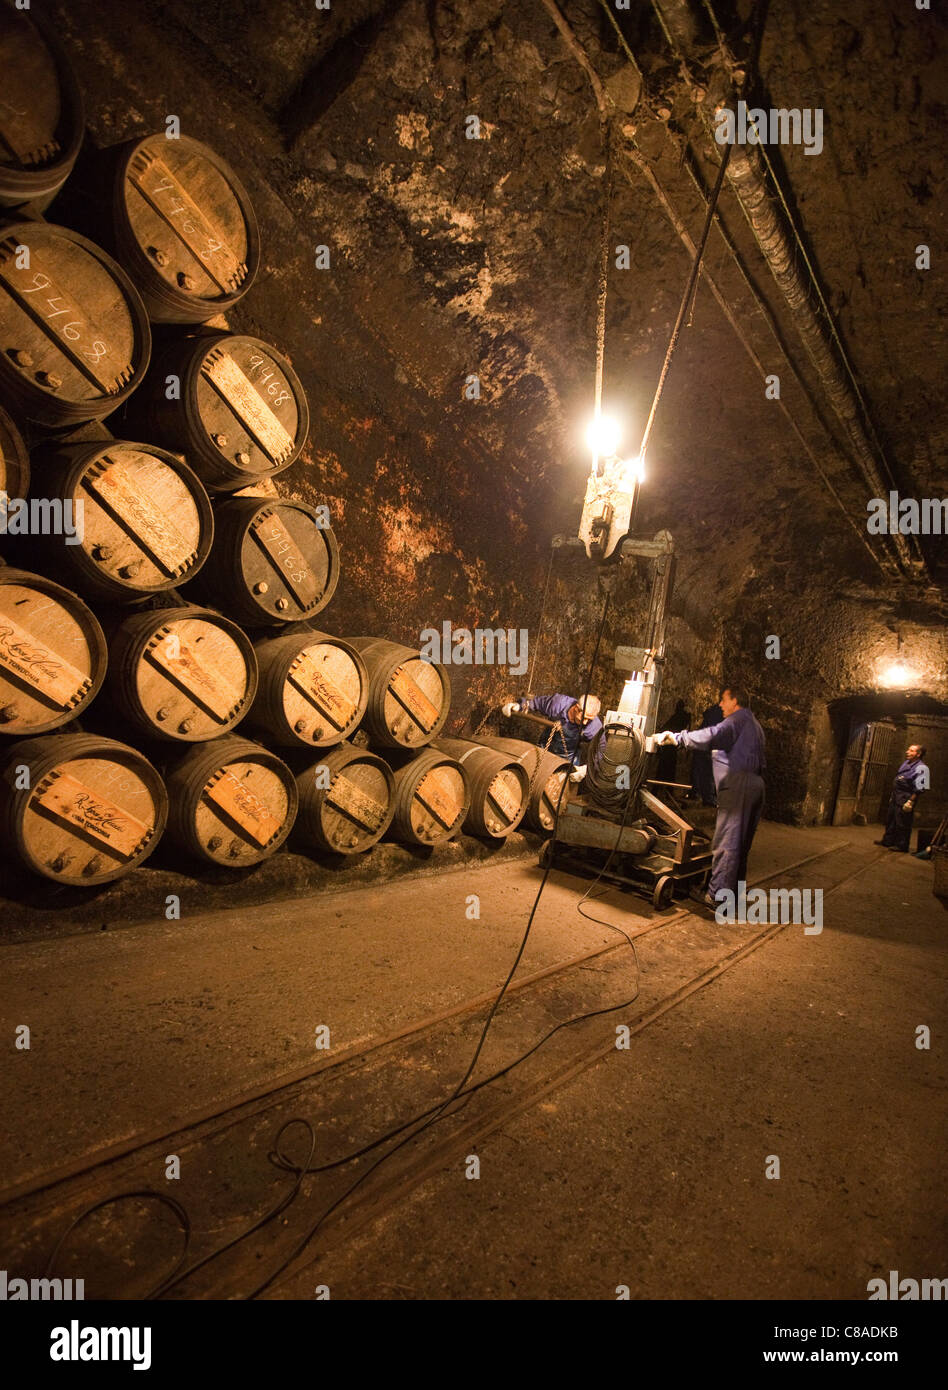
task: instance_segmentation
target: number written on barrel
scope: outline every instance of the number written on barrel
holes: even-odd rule
[[[249,358],[248,375],[252,378],[256,377],[255,384],[259,390],[265,386],[267,395],[271,398],[271,404],[275,409],[291,400],[291,393],[285,380],[276,370],[272,361],[258,353],[252,353]]]

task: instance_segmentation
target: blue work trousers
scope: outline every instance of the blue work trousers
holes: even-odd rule
[[[748,855],[761,815],[764,803],[764,781],[757,773],[729,771],[717,785],[717,816],[712,846],[712,869],[708,889],[709,897],[716,902],[718,891],[729,890],[736,895],[738,882],[746,880]]]

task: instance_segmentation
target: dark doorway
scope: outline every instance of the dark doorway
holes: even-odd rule
[[[881,821],[883,802],[888,800],[888,785],[886,777],[898,731],[894,723],[887,721],[863,721],[853,716],[843,763],[832,822],[835,826],[852,824],[854,813],[864,817],[867,822]]]
[[[925,760],[931,771],[931,789],[921,799],[915,821],[917,830],[936,825],[948,809],[948,706],[924,693],[893,692],[868,694],[834,701],[828,708],[841,764],[831,824],[846,825],[864,819],[869,823],[884,821],[892,784],[907,747],[914,742],[926,746]]]

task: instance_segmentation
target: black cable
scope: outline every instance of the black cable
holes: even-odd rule
[[[507,991],[527,944],[537,909],[550,872],[551,860],[545,870],[513,965],[488,1014],[470,1065],[461,1080],[448,1098],[384,1134],[361,1149],[329,1164],[313,1167],[310,1161],[315,1151],[315,1133],[307,1120],[297,1116],[285,1122],[277,1133],[272,1156],[278,1167],[296,1173],[296,1181],[271,1210],[229,1241],[215,1249],[185,1270],[181,1270],[190,1245],[191,1223],[186,1209],[173,1197],[149,1190],[117,1194],[92,1205],[80,1212],[60,1237],[47,1263],[47,1274],[66,1239],[79,1224],[101,1207],[134,1197],[151,1197],[171,1207],[177,1214],[185,1232],[184,1248],[171,1273],[146,1295],[145,1300],[162,1297],[197,1271],[250,1236],[288,1208],[298,1196],[304,1176],[348,1163],[416,1125],[415,1129],[368,1168],[323,1214],[290,1256],[247,1298],[256,1298],[303,1250],[329,1215],[388,1157],[434,1123],[458,1098],[466,1102],[474,1093],[522,1063],[560,1029],[575,1022],[623,1007],[624,1003],[559,1023],[526,1053],[473,1087],[465,1088],[478,1060],[495,1014]],[[294,1124],[303,1124],[310,1136],[310,1152],[304,1165],[293,1164],[280,1149],[280,1141],[287,1128]],[[582,703],[584,716],[609,607],[610,595],[607,591]],[[568,778],[564,777],[555,811],[552,842],[555,838],[562,801]],[[569,766],[574,766],[580,743],[578,739]]]
[[[99,1201],[82,1210],[74,1219],[62,1234],[48,1259],[43,1278],[49,1278],[59,1252],[69,1235],[89,1216],[96,1211],[118,1202],[134,1199],[152,1199],[171,1208],[178,1218],[184,1233],[184,1245],[181,1253],[168,1278],[174,1278],[183,1263],[189,1249],[192,1230],[190,1219],[185,1207],[172,1196],[150,1189],[143,1189],[114,1194]]]
[[[264,1282],[256,1287],[247,1297],[253,1299],[266,1290],[293,1261],[297,1259],[329,1216],[387,1159],[436,1122],[448,1106],[460,1097],[477,1064],[490,1027],[525,951],[535,917],[552,865],[552,845],[555,841],[562,801],[568,779],[564,777],[557,802],[549,857],[513,964],[488,1013],[471,1061],[464,1075],[450,1096],[431,1113],[421,1117],[422,1122],[383,1154],[368,1168],[324,1212],[290,1254]],[[608,587],[581,705],[581,716],[585,713],[610,603],[611,591]],[[410,1121],[375,1142],[375,1146],[414,1123]],[[580,737],[570,760],[570,766],[574,766],[581,741]]]
[[[586,778],[587,788],[592,801],[603,810],[617,812],[635,798],[644,773],[647,755],[644,737],[636,730],[625,725],[613,724],[600,730],[593,741]],[[624,768],[628,773],[628,787],[620,787],[619,772]],[[614,758],[612,753],[624,739],[626,747],[624,754]],[[628,750],[630,745],[634,754],[630,758]]]
[[[405,1136],[365,1171],[324,1212],[290,1254],[247,1298],[253,1299],[266,1290],[302,1252],[328,1218],[385,1160],[450,1112],[455,1114],[473,1095],[523,1064],[562,1029],[628,1007],[638,997],[640,972],[636,948],[631,937],[618,925],[582,912],[582,906],[616,854],[635,792],[628,794],[615,846],[576,908],[581,915],[621,934],[631,947],[636,966],[637,988],[629,999],[561,1021],[521,1055],[473,1085],[467,1086],[481,1053],[492,1022],[522,958],[552,866],[552,852],[568,778],[564,777],[555,809],[549,856],[514,963],[486,1018],[471,1063],[450,1097],[341,1158],[315,1167],[311,1162],[315,1149],[315,1134],[309,1122],[301,1117],[290,1118],[279,1128],[270,1157],[275,1165],[295,1175],[295,1182],[270,1211],[223,1245],[217,1247],[185,1270],[180,1270],[190,1245],[191,1225],[186,1209],[172,1197],[149,1190],[119,1194],[102,1200],[80,1213],[59,1239],[47,1266],[47,1274],[67,1237],[91,1212],[117,1201],[135,1197],[151,1197],[173,1208],[185,1232],[185,1247],[170,1274],[145,1296],[146,1300],[161,1297],[280,1215],[297,1199],[305,1176],[344,1166],[399,1135]],[[310,1136],[310,1152],[304,1165],[294,1163],[279,1148],[283,1134],[294,1124],[302,1124]],[[611,598],[608,590],[580,710],[584,716]],[[569,764],[574,767],[580,743],[578,739]]]
[[[306,1170],[305,1166],[299,1173],[295,1184],[282,1196],[274,1207],[250,1226],[222,1246],[217,1247],[185,1270],[178,1274],[183,1258],[167,1278],[145,1295],[145,1300],[158,1299],[174,1287],[187,1279],[197,1271],[235,1246],[287,1209],[298,1196]],[[300,1117],[293,1117],[285,1122],[278,1131],[275,1142],[277,1146],[286,1129],[295,1124],[303,1125],[309,1133],[311,1141],[309,1159],[314,1155],[316,1142],[315,1133],[308,1120]]]

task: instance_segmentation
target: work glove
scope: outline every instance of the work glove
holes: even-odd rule
[[[587,770],[587,765],[579,765],[581,766],[576,766],[570,774],[570,780],[575,783],[579,782],[585,777]]]
[[[504,716],[509,718],[512,714],[520,712],[520,703],[513,701],[505,703],[501,708],[501,711]]]
[[[665,745],[677,745],[676,735],[671,731],[662,731],[653,735],[652,740],[653,747]]]

